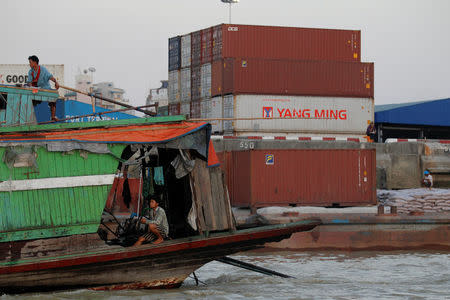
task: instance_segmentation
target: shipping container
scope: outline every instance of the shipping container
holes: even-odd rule
[[[168,107],[168,115],[180,115],[180,103],[172,103],[174,104],[169,104]]]
[[[190,102],[191,100],[191,69],[189,68],[182,68],[180,72],[181,88],[180,97],[181,95],[181,102]]]
[[[211,113],[211,98],[203,98],[205,99],[201,99],[201,118],[203,119],[207,119]]]
[[[218,60],[223,58],[236,57],[263,58],[283,59],[306,60],[331,60],[338,61],[359,62],[361,55],[361,36],[360,31],[354,30],[321,29],[309,28],[283,27],[227,24],[222,24],[212,28],[213,44],[213,60]]]
[[[222,97],[223,109],[223,118],[234,118],[235,115],[234,110],[234,106],[235,108],[234,102],[235,98],[234,95],[226,95]],[[229,134],[233,132],[234,130],[234,126],[233,128],[234,122],[232,121],[225,121],[221,124],[223,124],[223,129],[224,133]],[[213,98],[216,99],[216,97]],[[236,99],[239,100],[239,98]],[[236,124],[239,125],[241,124]]]
[[[176,103],[180,102],[180,73],[179,69],[174,71],[170,71],[169,73],[168,88],[168,102],[169,104]]]
[[[212,133],[222,133],[223,131],[223,120],[219,120],[223,118],[223,110],[222,97],[218,96],[220,97],[217,97],[211,98],[210,103],[210,108],[209,113],[208,113],[206,118],[210,119],[209,123],[212,125]]]
[[[210,98],[211,96],[211,63],[206,63],[201,66],[201,93],[200,97],[203,99],[204,98]]]
[[[211,63],[212,59],[212,27],[202,30],[202,52],[201,63],[203,64],[207,63]]]
[[[193,118],[201,118],[201,100],[197,100],[195,101],[191,101],[190,104],[190,117]]]
[[[201,65],[201,61],[202,47],[201,49],[202,42],[202,38],[201,31],[197,31],[192,33],[191,34],[191,66],[197,66]]]
[[[333,96],[374,98],[374,63],[357,63],[329,61],[275,60],[263,59],[229,58],[214,62],[212,67],[211,92],[212,97],[223,94],[262,94],[287,95]]]
[[[227,171],[227,181],[232,205],[238,207],[250,207],[254,208],[272,206],[359,206],[376,205],[376,156],[375,149],[308,149],[276,150],[254,150],[236,151],[228,155],[219,155],[223,159],[229,159],[225,164]]]
[[[190,102],[182,102],[180,105],[180,114],[182,115],[186,115],[184,116],[190,117]]]
[[[332,135],[337,134],[364,135],[368,124],[374,117],[374,100],[370,98],[325,97],[270,95],[225,95],[223,99],[223,118],[235,118],[236,120],[224,122],[224,131],[233,132],[237,135],[262,135],[266,133],[284,135],[293,133],[324,134]],[[239,120],[243,118],[251,118],[251,120]]]
[[[12,85],[19,84],[25,84],[27,81],[30,68],[29,64],[0,64],[0,84]],[[64,64],[44,64],[43,66],[53,75],[60,85],[65,85],[64,78]],[[64,95],[65,90],[61,89],[59,91],[60,96]],[[50,86],[54,86],[52,82]]]
[[[201,66],[199,65],[197,66],[192,66],[191,69],[191,100],[199,100],[201,97]]]
[[[173,37],[169,39],[169,46],[168,44],[169,52],[168,57],[169,61],[168,63],[169,69],[169,71],[172,71],[180,69],[181,65],[181,38],[182,37],[178,36],[177,37]]]
[[[188,34],[181,37],[181,68],[185,68],[190,67],[191,63],[191,36],[192,35]]]

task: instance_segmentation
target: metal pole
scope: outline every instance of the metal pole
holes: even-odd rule
[[[231,5],[232,5],[230,1],[229,6],[229,24],[231,24]]]

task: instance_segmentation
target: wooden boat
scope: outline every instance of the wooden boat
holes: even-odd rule
[[[310,230],[320,223],[314,219],[288,224],[258,227],[242,230],[236,228],[222,174],[210,138],[211,125],[186,121],[182,116],[161,117],[84,123],[62,123],[38,125],[33,124],[33,107],[45,101],[45,92],[0,86],[0,91],[6,103],[0,109],[0,114],[9,126],[0,127],[0,259],[0,292],[9,293],[40,291],[86,287],[97,289],[154,288],[178,287],[188,275],[206,263],[233,253],[261,247],[264,243],[278,241],[298,231]],[[166,211],[170,229],[169,239],[158,245],[148,244],[137,247],[107,244],[98,233],[107,216],[104,212],[113,184],[120,177],[125,177],[127,172],[137,171],[142,187],[139,201],[127,203],[127,212],[140,215],[149,197],[157,197]],[[113,210],[115,203],[108,203]]]

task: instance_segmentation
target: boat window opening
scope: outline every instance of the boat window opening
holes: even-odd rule
[[[7,105],[7,101],[8,95],[7,93],[0,93],[0,110],[6,110]]]
[[[174,239],[196,235],[199,233],[191,227],[188,222],[188,216],[193,204],[191,191],[189,174],[181,178],[177,179],[175,175],[175,170],[170,163],[180,154],[179,149],[167,149],[159,148],[154,153],[151,146],[133,146],[126,146],[120,158],[126,162],[118,162],[117,176],[110,192],[108,202],[110,206],[106,208],[115,214],[128,216],[135,213],[141,216],[148,214],[149,206],[149,200],[152,198],[158,200],[159,206],[165,210],[169,226],[169,238]]]

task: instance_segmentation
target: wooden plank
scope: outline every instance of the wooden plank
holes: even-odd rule
[[[115,174],[105,174],[101,175],[78,176],[68,177],[63,177],[43,178],[39,179],[19,180],[11,180],[0,182],[0,192],[9,191],[21,191],[43,189],[50,189],[68,187],[90,186],[103,185],[112,185],[114,178]]]
[[[20,103],[21,99],[19,94],[8,94],[8,99],[6,111],[6,125],[18,124],[17,123],[19,119],[20,111]]]
[[[234,231],[236,230],[236,224],[232,211],[231,207],[231,203],[228,190],[227,184],[225,180],[225,175],[222,171],[222,182],[224,191],[225,199],[225,204],[227,208],[226,214],[227,213],[228,222],[230,225],[230,229]]]
[[[198,229],[198,230],[201,234],[206,230],[205,219],[203,213],[203,209],[201,204],[200,193],[198,190],[198,185],[196,182],[198,179],[197,173],[197,168],[194,167],[193,171],[190,174],[190,181],[192,196],[192,200],[194,203],[196,208],[196,212],[197,214],[196,218]]]
[[[224,204],[224,200],[223,189],[222,185],[221,180],[218,176],[217,168],[208,168],[211,180],[211,187],[213,200],[214,212],[217,224],[217,229],[222,230],[229,229],[226,216]]]
[[[200,182],[200,186],[202,198],[202,204],[204,211],[205,218],[205,222],[207,226],[209,231],[217,230],[217,227],[212,200],[211,185],[209,170],[206,168],[207,164],[202,160],[196,159],[196,165],[198,162],[199,168]]]

